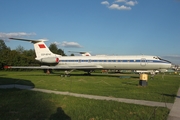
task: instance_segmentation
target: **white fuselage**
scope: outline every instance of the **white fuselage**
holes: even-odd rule
[[[159,58],[155,56],[150,56],[141,55],[137,56],[67,56],[63,56],[59,58],[59,62],[57,66],[89,66],[98,65],[102,67],[102,69],[115,69],[132,70],[154,70],[163,69],[167,69],[171,67],[171,63],[165,60],[159,59]]]

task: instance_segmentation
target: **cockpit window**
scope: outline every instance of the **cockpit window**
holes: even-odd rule
[[[159,57],[155,56],[156,57],[152,57],[155,59],[159,59]]]
[[[171,63],[170,61],[163,59],[159,57],[153,57],[153,58],[161,60],[166,62]]]

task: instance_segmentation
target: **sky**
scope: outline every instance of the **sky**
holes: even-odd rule
[[[67,51],[85,51],[89,52],[93,55],[156,55],[167,59],[176,64],[180,64],[180,13],[180,0],[0,0],[0,39],[3,39],[8,47],[15,50],[18,46],[22,46],[26,49],[34,49],[32,44],[20,41],[14,41],[7,38],[11,37],[31,39],[47,39],[46,45],[48,46],[53,43],[56,43],[60,49],[64,50],[67,55],[72,53]]]

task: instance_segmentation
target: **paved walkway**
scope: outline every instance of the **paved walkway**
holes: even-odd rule
[[[180,87],[177,94],[174,104],[175,105],[173,105],[168,117],[168,120],[180,120]]]
[[[167,107],[167,108],[171,109],[173,105],[172,103],[168,103],[156,102],[151,101],[139,100],[131,99],[119,98],[109,97],[101,96],[93,95],[81,94],[66,92],[55,91],[42,89],[35,88],[31,90],[36,91],[48,93],[51,93],[65,95],[73,96],[75,97],[79,97],[91,99],[101,100],[114,101],[128,103],[136,104],[140,105],[151,106],[163,107]]]

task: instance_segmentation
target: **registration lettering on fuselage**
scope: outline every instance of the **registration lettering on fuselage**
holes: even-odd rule
[[[47,56],[51,55],[51,53],[41,53],[41,56]]]

